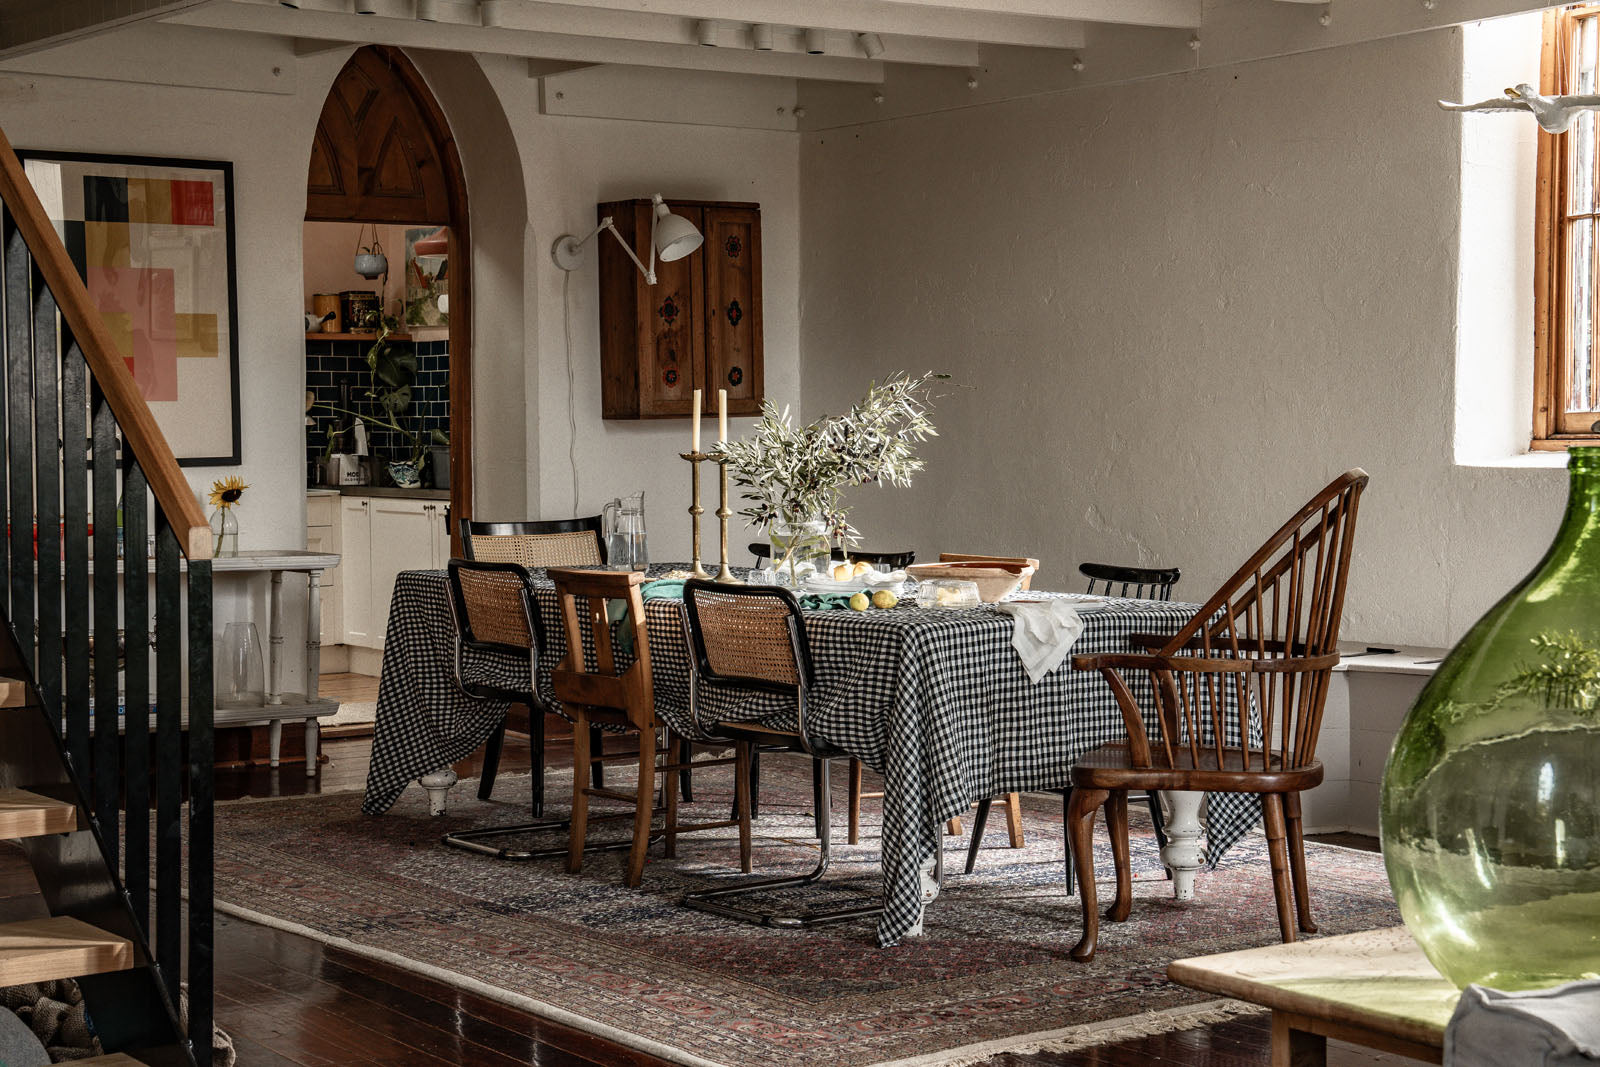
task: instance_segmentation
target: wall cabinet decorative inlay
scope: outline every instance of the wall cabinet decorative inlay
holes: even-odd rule
[[[763,349],[761,299],[760,212],[759,204],[668,200],[667,207],[696,226],[706,238],[699,250],[677,262],[656,264],[658,283],[651,287],[614,239],[599,240],[599,272],[603,416],[609,420],[689,416],[694,389],[703,389],[703,411],[715,414],[718,389],[727,389],[730,415],[758,415],[763,397]],[[618,232],[644,259],[648,257],[651,223],[651,200],[641,199],[598,204],[597,219],[612,215]]]

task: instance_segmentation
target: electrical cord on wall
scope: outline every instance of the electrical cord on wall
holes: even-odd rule
[[[563,313],[567,384],[568,388],[567,401],[569,432],[569,463],[571,468],[573,501],[571,514],[576,517],[579,513],[579,471],[576,456],[577,427],[576,418],[575,375],[572,354],[570,291],[571,271],[563,271]]]

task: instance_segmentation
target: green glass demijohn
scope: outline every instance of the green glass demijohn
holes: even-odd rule
[[[1408,929],[1440,973],[1460,986],[1472,982],[1513,991],[1600,976],[1600,448],[1573,448],[1569,456],[1570,498],[1555,542],[1533,572],[1477,622],[1449,655],[1411,708],[1394,743],[1384,775],[1380,824],[1387,874]]]

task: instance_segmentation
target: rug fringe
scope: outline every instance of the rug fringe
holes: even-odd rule
[[[875,1064],[871,1067],[976,1067],[1001,1054],[1029,1055],[1072,1052],[1127,1040],[1213,1025],[1241,1016],[1265,1013],[1268,1009],[1232,999],[1220,999],[1186,1006],[1080,1025],[1060,1030],[992,1041],[953,1050]]]

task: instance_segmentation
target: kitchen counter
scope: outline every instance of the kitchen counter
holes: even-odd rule
[[[307,489],[308,494],[322,494],[363,497],[384,497],[449,501],[451,492],[447,489],[383,487],[373,486],[343,486],[341,487],[311,487]]]

